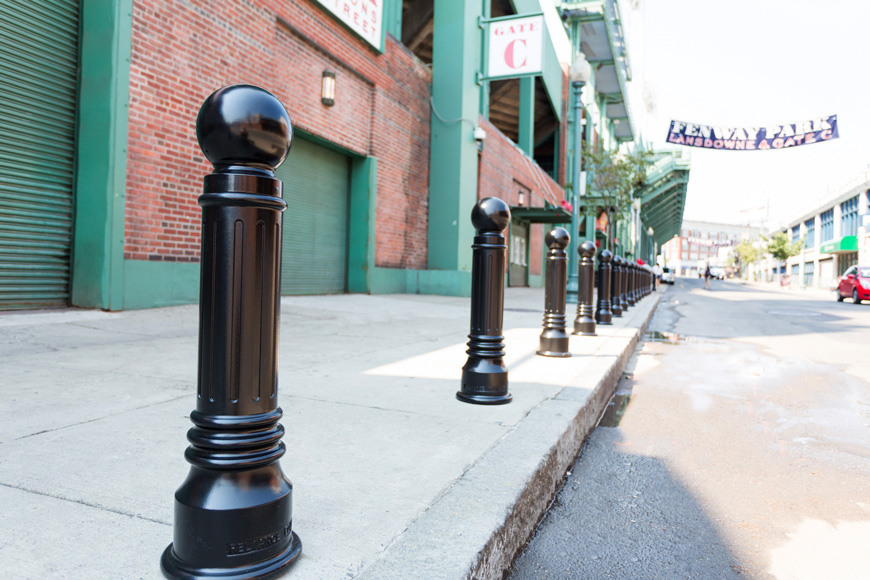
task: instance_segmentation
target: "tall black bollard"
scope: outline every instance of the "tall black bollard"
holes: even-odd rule
[[[598,254],[599,266],[598,270],[599,274],[599,282],[597,306],[595,317],[597,324],[606,325],[612,325],[611,297],[611,265],[612,255],[609,251],[605,249]]]
[[[545,242],[549,250],[546,257],[545,288],[545,312],[543,320],[543,330],[540,336],[538,355],[554,357],[570,357],[569,342],[569,336],[566,329],[567,319],[565,311],[566,307],[567,275],[567,256],[565,249],[570,241],[570,236],[565,228],[555,227],[545,236]]]
[[[635,290],[636,286],[636,263],[633,261],[628,261],[628,282],[626,292],[626,296],[629,306],[633,306],[637,303]]]
[[[504,282],[506,267],[506,244],[502,232],[510,223],[510,207],[499,198],[489,197],[479,201],[472,210],[471,219],[477,232],[473,245],[472,269],[471,322],[467,353],[469,358],[463,367],[461,389],[455,395],[460,401],[477,404],[503,404],[511,402],[512,397],[508,392],[508,372],[504,364],[503,314],[504,310]]]
[[[613,317],[622,317],[622,310],[620,298],[621,278],[621,265],[622,259],[618,256],[614,256],[612,259],[611,288],[610,298],[611,302],[611,311]]]
[[[277,359],[280,280],[281,216],[286,207],[280,182],[273,173],[286,157],[292,142],[291,120],[282,104],[271,94],[254,86],[238,85],[220,89],[206,99],[197,118],[197,136],[202,151],[215,168],[204,180],[202,228],[198,392],[185,457],[191,466],[188,476],[175,495],[174,538],[161,557],[161,569],[169,579],[272,579],[293,564],[301,553],[301,542],[292,529],[292,485],[277,463],[285,451],[280,409],[277,405]]]
[[[578,271],[578,302],[573,334],[585,336],[596,336],[595,327],[595,320],[593,316],[594,270],[594,257],[596,250],[594,243],[587,240],[582,244],[578,250],[580,257]]]
[[[627,311],[630,306],[628,299],[628,287],[630,275],[630,261],[623,257],[621,260],[621,269],[620,300],[621,307],[623,312]]]

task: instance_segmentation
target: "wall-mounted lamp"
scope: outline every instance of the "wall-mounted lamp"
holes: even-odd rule
[[[525,192],[521,190],[518,193],[518,201],[517,205],[520,207],[523,207],[525,203]]]
[[[476,126],[473,132],[473,137],[477,144],[478,151],[482,153],[484,141],[486,137],[486,132],[481,126]]]
[[[328,70],[324,70],[322,76],[322,91],[321,100],[324,105],[331,106],[335,104],[335,73]]]

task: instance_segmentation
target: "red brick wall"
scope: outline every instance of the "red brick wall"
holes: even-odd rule
[[[484,148],[479,158],[479,177],[478,198],[493,196],[500,198],[512,206],[518,205],[520,190],[524,191],[525,205],[529,207],[545,207],[545,201],[557,207],[564,198],[564,189],[534,163],[491,123],[480,116],[479,122],[487,134],[484,144]],[[550,224],[532,224],[529,236],[529,274],[540,275],[542,271],[542,257],[543,235]],[[560,162],[559,166],[564,168],[564,162]]]
[[[195,140],[195,118],[203,99],[220,86],[239,83],[256,84],[274,93],[287,107],[295,126],[360,155],[378,157],[375,252],[376,265],[388,267],[426,268],[430,71],[389,36],[383,54],[379,54],[308,0],[193,0],[184,3],[164,0],[134,0],[133,16],[126,202],[125,257],[132,259],[194,261],[198,259],[200,209],[195,201],[202,189],[202,177],[212,169],[202,156]],[[321,74],[325,68],[336,72],[336,104],[328,108],[320,102]]]

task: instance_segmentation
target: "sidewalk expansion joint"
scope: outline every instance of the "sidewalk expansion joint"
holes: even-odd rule
[[[114,509],[80,500],[54,495],[44,492],[23,487],[0,482],[0,486],[11,489],[40,496],[76,504],[96,509],[102,511],[113,513],[131,518],[150,522],[167,526],[172,526],[173,522],[167,522],[120,510]]]
[[[184,395],[138,407],[131,408],[86,420],[55,428],[47,429],[37,432],[15,438],[13,441],[17,441],[52,432],[59,431],[85,424],[91,423],[119,415],[173,402],[190,397],[186,394]]]

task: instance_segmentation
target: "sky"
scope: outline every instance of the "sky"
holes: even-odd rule
[[[734,151],[691,149],[691,168],[684,219],[779,227],[820,205],[870,169],[870,74],[863,62],[870,54],[870,36],[865,29],[870,19],[870,2],[851,0],[732,0],[724,3],[705,0],[620,0],[633,73],[629,93],[636,133],[656,147],[666,147],[666,137],[671,119],[713,126],[750,127],[794,123],[837,113],[840,139],[782,150]]]

